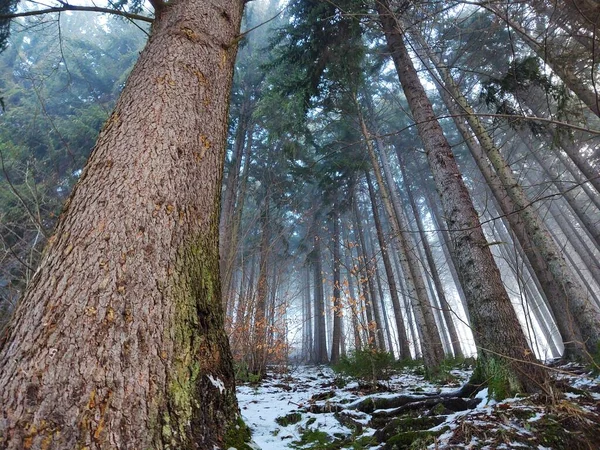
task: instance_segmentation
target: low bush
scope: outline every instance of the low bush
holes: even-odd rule
[[[342,375],[371,382],[388,379],[397,369],[397,364],[394,358],[393,354],[369,349],[364,350],[359,350],[341,357],[339,362],[333,366],[333,370]]]

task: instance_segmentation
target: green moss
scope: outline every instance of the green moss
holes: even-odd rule
[[[302,417],[300,413],[291,413],[284,416],[276,417],[275,422],[281,426],[285,427],[286,426],[297,423],[302,419]]]
[[[240,416],[239,415],[235,422],[226,431],[223,443],[223,448],[228,449],[233,448],[237,450],[253,450],[248,444],[251,439],[251,432]]]
[[[324,449],[329,449],[332,442],[332,440],[328,434],[322,431],[317,430],[308,428],[302,431],[301,437],[299,441],[293,441],[290,446],[297,449],[317,449],[315,448]]]
[[[441,430],[435,431],[418,431],[416,430],[399,433],[389,438],[385,443],[383,449],[405,450],[417,450],[426,449],[431,444],[435,442],[435,438],[445,432],[449,428],[445,427]]]
[[[497,400],[501,400],[513,396],[522,390],[519,380],[515,377],[505,361],[499,358],[487,356],[479,358],[476,368],[473,374],[471,382],[475,384],[483,384],[488,386],[489,395]]]
[[[172,273],[163,289],[172,302],[174,312],[170,326],[165,329],[165,341],[170,342],[175,351],[171,362],[167,389],[166,408],[161,413],[160,429],[165,447],[175,449],[185,449],[195,447],[195,442],[206,441],[220,442],[231,428],[226,429],[228,423],[234,423],[235,431],[237,412],[235,395],[229,388],[224,392],[217,391],[207,378],[208,374],[218,374],[227,386],[233,378],[233,369],[226,336],[224,332],[218,275],[218,249],[214,240],[208,234],[199,237],[179,250],[175,270],[167,268],[167,272]],[[211,430],[212,435],[194,435],[206,429]],[[169,358],[165,350],[159,357]]]
[[[446,409],[444,405],[441,403],[439,403],[433,407],[431,411],[432,411],[432,413],[436,415],[440,415],[444,413]]]

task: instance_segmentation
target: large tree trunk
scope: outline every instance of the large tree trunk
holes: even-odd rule
[[[0,342],[0,449],[52,448],[61,449],[81,448],[182,449],[220,447],[237,414],[231,355],[224,331],[220,292],[218,249],[219,202],[226,134],[227,108],[243,1],[174,0],[157,15],[149,42],[142,53],[62,215],[39,268]]]
[[[479,222],[478,217],[449,145],[435,116],[433,109],[411,60],[403,40],[403,34],[391,10],[388,0],[377,0],[377,7],[379,16],[396,69],[425,150],[441,201],[453,241],[458,268],[469,309],[471,322],[479,356],[479,375],[483,380],[495,375],[490,371],[497,363],[505,368],[507,381],[506,386],[509,391],[516,389],[531,392],[547,391],[550,382],[548,374],[538,363],[530,349],[504,286]]]

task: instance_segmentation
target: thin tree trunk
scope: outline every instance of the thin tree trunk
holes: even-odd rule
[[[238,190],[235,197],[236,201],[232,204],[233,208],[232,218],[229,222],[230,231],[227,234],[227,241],[223,248],[220,262],[221,272],[223,279],[223,302],[227,304],[230,291],[231,281],[235,267],[236,256],[238,253],[238,249],[240,237],[240,231],[242,220],[242,216],[246,195],[246,189],[248,180],[250,164],[250,156],[253,140],[253,135],[252,130],[249,130],[248,136],[244,153],[244,164]]]
[[[351,319],[354,337],[354,346],[355,350],[360,350],[362,347],[362,342],[360,332],[360,326],[358,310],[359,299],[355,294],[353,278],[354,277],[353,273],[354,267],[352,263],[351,252],[351,248],[348,230],[344,226],[345,244],[344,246],[345,250],[344,255],[348,286],[349,297],[348,301],[352,315]]]
[[[264,200],[263,209],[261,216],[261,233],[260,254],[259,273],[256,290],[256,301],[254,314],[251,358],[248,370],[252,374],[256,375],[261,379],[266,373],[266,364],[268,345],[267,339],[268,335],[267,333],[269,326],[267,312],[267,299],[270,290],[268,273],[269,269],[270,251],[271,244],[270,217],[269,209],[270,209],[269,195],[267,194]]]
[[[423,246],[426,258],[438,297],[443,315],[450,337],[452,350],[456,358],[462,358],[463,355],[458,336],[451,314],[451,308],[447,300],[441,280],[435,262],[431,248],[424,231],[424,226],[409,182],[406,174],[405,163],[400,150],[396,148],[400,168],[406,192],[416,223]]]
[[[315,340],[314,344],[315,356],[315,363],[320,364],[326,364],[330,361],[327,354],[325,306],[322,275],[322,256],[321,249],[320,238],[315,232],[314,239],[313,259],[314,271],[314,297],[315,307],[314,320]]]
[[[223,439],[238,415],[230,351],[224,329],[220,287],[218,249],[219,200],[226,135],[227,107],[243,2],[180,0],[157,12],[149,42],[139,58],[116,105],[64,210],[37,272],[0,341],[0,402],[4,416],[0,422],[0,447],[6,450],[32,448],[60,449],[83,448],[182,449],[228,447]]]
[[[365,170],[366,179],[370,197],[377,236],[381,251],[384,267],[388,282],[398,337],[399,359],[405,359],[410,357],[410,352],[408,340],[402,314],[398,292],[392,266],[389,255],[387,246],[384,235],[377,205],[377,201],[369,172]]]
[[[231,251],[232,237],[232,224],[235,214],[235,206],[239,189],[239,179],[241,166],[245,145],[248,127],[248,99],[244,98],[241,106],[234,140],[232,162],[229,171],[224,178],[224,188],[222,196],[222,203],[220,223],[220,270],[222,281],[222,289],[224,310],[227,310],[227,305],[229,302],[230,281],[232,276],[233,270],[228,270],[229,256]]]
[[[379,351],[386,351],[385,342],[380,313],[377,302],[377,297],[373,278],[372,259],[368,253],[362,225],[364,223],[362,217],[359,207],[356,200],[356,196],[353,196],[356,221],[356,230],[359,240],[359,248],[361,249],[364,260],[364,271],[366,279],[366,285],[368,289],[370,300],[367,304],[367,313],[372,309],[372,317],[368,320],[373,323],[375,330],[376,340],[375,344]]]
[[[310,362],[312,359],[311,355],[313,354],[313,328],[312,330],[313,317],[311,305],[310,286],[310,268],[307,266],[304,271],[305,273],[305,298],[306,304],[305,308],[306,312],[306,320],[304,321],[305,337],[305,359]]]
[[[371,136],[366,126],[365,120],[359,110],[358,114],[362,132],[375,175],[382,201],[388,215],[388,218],[400,250],[398,255],[404,276],[409,298],[413,307],[413,311],[423,351],[424,363],[428,370],[432,373],[436,372],[444,358],[442,345],[429,302],[422,276],[419,270],[418,261],[410,244],[410,238],[404,213],[398,202],[391,198],[392,184],[389,190],[384,181],[377,156],[374,149]],[[380,151],[380,157],[385,152]],[[358,102],[356,102],[357,109],[359,109]],[[389,170],[385,173],[390,176]],[[382,164],[385,170],[386,165]]]
[[[342,327],[341,319],[342,315],[342,308],[340,290],[340,236],[338,206],[334,204],[333,223],[333,238],[332,240],[333,250],[333,330],[332,337],[331,364],[336,364],[339,362],[341,341]]]
[[[374,276],[377,288],[378,298],[377,307],[381,314],[382,324],[382,334],[384,334],[387,339],[385,342],[385,347],[389,352],[393,354],[393,345],[390,331],[390,327],[385,302],[385,298],[380,273],[380,269],[376,255],[377,254],[373,240],[373,237],[371,233],[367,233],[366,237],[368,249],[370,250],[372,265],[372,276]]]

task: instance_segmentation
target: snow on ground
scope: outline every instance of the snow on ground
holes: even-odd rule
[[[414,439],[419,444],[391,444],[381,438],[383,425],[377,425],[375,418],[389,413],[395,418],[394,408],[365,412],[356,409],[364,399],[392,399],[401,395],[424,398],[453,393],[471,376],[467,370],[453,370],[454,381],[441,385],[429,382],[409,369],[371,387],[363,383],[337,377],[328,366],[302,366],[291,368],[287,371],[273,372],[259,385],[242,385],[237,388],[237,396],[243,418],[252,431],[254,446],[261,450],[298,449],[352,449],[356,448],[383,449],[391,448],[440,449],[484,449],[521,448],[544,449],[566,448],[573,450],[586,447],[588,436],[600,433],[600,377],[588,375],[583,368],[566,365],[556,371],[558,380],[571,387],[563,399],[550,406],[531,398],[513,398],[497,401],[488,398],[487,389],[478,392],[469,409],[457,412],[440,406],[422,408],[408,416],[437,420],[437,424],[411,429],[410,422],[403,422],[391,435],[394,439],[401,431],[415,432]],[[305,439],[311,432],[313,439],[328,437],[323,443]],[[404,412],[400,420],[408,420]],[[361,438],[360,446],[355,442]]]
[[[289,443],[300,439],[300,430],[308,426],[325,432],[333,436],[337,434],[344,435],[349,433],[348,429],[344,427],[335,419],[333,414],[316,414],[306,413],[300,422],[284,426],[278,424],[275,419],[297,412],[299,408],[309,405],[310,400],[315,396],[330,391],[335,377],[332,370],[327,367],[318,367],[300,366],[285,374],[271,374],[270,378],[260,385],[255,387],[247,385],[238,387],[237,396],[243,418],[252,431],[252,439],[261,450],[273,450],[286,448]],[[310,420],[312,424],[307,425]]]

